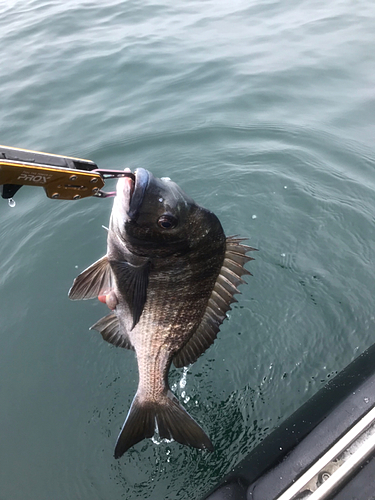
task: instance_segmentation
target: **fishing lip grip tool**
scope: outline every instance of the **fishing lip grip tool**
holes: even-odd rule
[[[119,170],[111,170],[99,169],[96,163],[89,160],[9,147],[0,145],[0,187],[2,187],[1,198],[11,200],[15,194],[23,185],[40,186],[44,188],[47,196],[52,199],[69,200],[76,200],[92,196],[102,198],[114,196],[116,192],[105,192],[101,190],[107,179],[122,177],[131,177],[134,181],[135,177],[133,173]]]

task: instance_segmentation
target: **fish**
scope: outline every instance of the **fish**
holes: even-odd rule
[[[234,295],[239,293],[238,286],[245,282],[242,276],[252,274],[243,266],[253,258],[246,254],[255,249],[242,243],[243,238],[225,236],[221,223],[215,214],[197,204],[175,183],[168,178],[158,178],[146,169],[138,168],[134,173],[125,168],[127,175],[118,179],[107,235],[107,253],[75,278],[69,293],[70,300],[98,298],[107,305],[111,312],[90,327],[100,333],[104,340],[116,346],[135,351],[139,376],[138,387],[115,446],[114,457],[119,458],[130,448],[144,439],[153,437],[157,430],[159,437],[200,449],[213,451],[213,444],[202,428],[185,410],[169,387],[168,374],[172,363],[178,368],[192,364],[212,345],[232,303],[237,301]]]

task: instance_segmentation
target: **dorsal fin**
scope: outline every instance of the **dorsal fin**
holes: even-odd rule
[[[108,293],[112,289],[113,285],[112,271],[106,255],[95,262],[76,277],[70,290],[69,291],[68,295],[71,300],[78,300],[96,298],[104,292]]]
[[[110,313],[110,314],[104,317],[97,321],[94,325],[90,327],[90,330],[94,329],[98,331],[102,336],[104,340],[116,346],[134,350],[132,345],[127,334],[123,329],[121,331],[120,328],[119,321],[117,317],[114,313]]]
[[[232,295],[240,293],[237,287],[240,284],[246,282],[240,277],[247,274],[252,274],[243,267],[247,262],[254,259],[245,254],[256,249],[242,244],[243,239],[234,237],[227,237],[226,242],[226,249],[223,264],[221,268],[204,313],[200,324],[197,329],[182,349],[174,356],[173,361],[176,367],[182,367],[195,362],[202,353],[213,343],[226,316],[227,311],[231,308],[231,303],[238,301]]]

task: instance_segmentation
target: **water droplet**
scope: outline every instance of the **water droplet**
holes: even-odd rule
[[[9,198],[8,201],[9,208],[10,207],[12,208],[16,206],[16,203],[14,199],[13,198]]]
[[[185,367],[183,371],[183,373],[181,378],[179,382],[179,385],[181,389],[184,389],[186,386],[187,379],[187,375],[188,369]],[[183,395],[182,397],[184,397]]]
[[[286,257],[286,254],[284,253],[281,254],[282,257]]]
[[[369,403],[369,399],[370,398],[366,397],[365,396],[364,401],[367,405]]]
[[[285,184],[284,189],[287,189],[287,186]]]
[[[163,202],[163,198],[159,198],[159,202],[162,203]]]
[[[172,180],[168,177],[161,177],[161,180],[167,182],[171,181]]]
[[[252,215],[252,219],[256,219],[258,217],[256,215]]]

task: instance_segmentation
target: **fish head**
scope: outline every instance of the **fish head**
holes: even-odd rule
[[[134,180],[130,177],[123,177],[118,180],[110,224],[110,231],[114,232],[132,252],[141,255],[161,254],[166,255],[178,252],[185,252],[203,238],[213,231],[224,235],[219,221],[213,213],[196,204],[176,183],[167,178],[158,178],[146,169],[140,168],[134,172]]]

